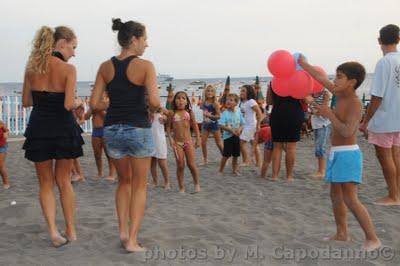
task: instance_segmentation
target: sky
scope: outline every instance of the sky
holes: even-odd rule
[[[175,78],[192,78],[230,77],[270,76],[266,64],[269,55],[276,50],[283,49],[292,52],[302,52],[312,64],[321,66],[329,73],[334,73],[336,66],[346,61],[358,61],[366,67],[367,72],[373,72],[376,63],[382,55],[377,40],[379,29],[386,24],[400,24],[400,0],[280,0],[276,1],[260,0],[119,0],[112,1],[106,0],[34,0],[17,0],[9,1],[1,0],[0,5],[0,82],[22,82],[26,62],[30,52],[32,40],[36,31],[43,25],[53,27],[61,25],[71,26],[78,38],[77,56],[69,61],[77,67],[78,80],[85,81],[94,80],[99,64],[120,52],[116,36],[111,29],[111,18],[138,21],[146,25],[149,46],[142,57],[153,62],[158,73],[171,75]]]

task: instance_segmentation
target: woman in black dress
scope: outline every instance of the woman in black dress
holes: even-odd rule
[[[276,180],[279,174],[281,162],[282,149],[285,149],[286,155],[285,157],[287,174],[288,181],[292,181],[294,177],[293,175],[293,171],[296,155],[296,145],[300,138],[300,132],[302,124],[304,120],[304,113],[301,104],[301,100],[290,97],[282,97],[274,93],[270,84],[268,90],[267,105],[273,105],[270,121],[273,145],[272,160],[272,180]]]
[[[75,221],[75,198],[71,182],[71,175],[72,159],[83,155],[82,148],[83,142],[80,129],[71,111],[81,106],[83,102],[75,98],[76,78],[76,71],[74,66],[66,63],[68,59],[74,55],[77,44],[76,36],[72,30],[66,27],[58,27],[54,30],[44,25],[37,33],[34,40],[32,50],[26,68],[23,89],[23,107],[33,106],[28,125],[24,134],[26,138],[23,148],[27,159],[34,162],[40,186],[40,202],[47,224],[52,243],[55,247],[59,247],[71,241],[76,240]],[[56,202],[54,190],[54,180],[60,192],[60,199],[63,210],[66,226],[65,236],[61,235],[56,224]]]

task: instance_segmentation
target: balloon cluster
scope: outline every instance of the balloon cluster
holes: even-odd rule
[[[284,50],[277,50],[271,54],[268,60],[267,65],[270,72],[273,76],[272,81],[272,90],[278,95],[283,97],[290,96],[297,99],[304,99],[308,95],[321,92],[323,89],[323,85],[309,75],[298,63],[298,59],[301,54],[299,53],[292,54]],[[320,67],[314,66],[317,71],[323,75],[327,75],[325,71]]]

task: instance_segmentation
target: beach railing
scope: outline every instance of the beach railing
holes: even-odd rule
[[[5,123],[10,132],[10,135],[23,135],[27,126],[32,108],[33,107],[23,108],[22,103],[22,96],[0,96],[0,116],[1,120]],[[92,123],[90,118],[81,126],[85,133],[92,133]],[[89,106],[88,102],[90,97],[84,96],[80,97],[84,102],[85,113],[88,110]]]

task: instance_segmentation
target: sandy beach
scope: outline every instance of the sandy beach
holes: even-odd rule
[[[140,243],[149,249],[146,253],[128,254],[120,247],[114,200],[115,182],[95,179],[96,173],[94,160],[89,137],[85,137],[84,156],[81,161],[87,182],[74,184],[77,203],[76,218],[78,241],[57,249],[51,246],[38,200],[38,183],[33,164],[23,158],[22,141],[10,142],[7,163],[12,187],[8,190],[0,189],[0,265],[220,265],[230,264],[239,265],[400,265],[400,208],[375,206],[373,201],[386,195],[386,186],[373,148],[359,137],[359,143],[364,153],[364,182],[359,188],[359,198],[369,210],[384,248],[366,258],[355,258],[364,238],[362,231],[354,217],[349,212],[348,219],[351,242],[324,242],[323,238],[336,232],[329,195],[329,185],[311,177],[316,165],[312,138],[307,138],[299,142],[295,170],[295,181],[289,184],[285,179],[283,170],[279,182],[260,179],[259,172],[252,168],[243,168],[241,177],[230,176],[231,165],[227,165],[225,177],[216,176],[220,158],[212,138],[208,142],[210,163],[206,167],[200,166],[202,193],[193,194],[193,185],[189,170],[185,170],[186,195],[178,193],[175,171],[175,161],[170,151],[168,161],[172,190],[166,191],[160,187],[153,189],[149,178],[147,209],[139,236]],[[57,222],[60,229],[64,230],[61,208],[58,200]],[[201,161],[201,150],[197,149],[197,163]]]

